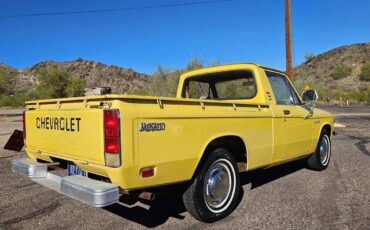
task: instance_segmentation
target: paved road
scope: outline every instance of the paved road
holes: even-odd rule
[[[213,224],[205,224],[195,221],[185,210],[181,200],[174,196],[168,196],[167,199],[147,204],[138,203],[134,204],[119,204],[103,209],[93,208],[54,192],[17,175],[10,171],[10,160],[23,154],[10,151],[0,150],[0,229],[57,229],[61,228],[82,229],[139,229],[148,227],[192,229],[204,228],[209,229],[294,229],[369,229],[370,221],[370,107],[360,107],[348,109],[343,109],[335,107],[326,107],[337,114],[350,113],[358,114],[369,113],[369,115],[345,116],[338,116],[335,120],[346,127],[336,129],[338,135],[334,137],[332,147],[333,157],[328,169],[322,172],[317,172],[306,169],[303,160],[276,167],[247,173],[242,176],[243,188],[244,192],[236,209],[228,218]],[[0,117],[0,146],[3,146],[11,131],[21,126],[20,116]]]

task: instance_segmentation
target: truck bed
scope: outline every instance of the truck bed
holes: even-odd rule
[[[50,161],[51,157],[63,159],[74,163],[86,171],[110,178],[115,183],[126,189],[138,188],[153,185],[171,183],[190,179],[208,143],[219,136],[242,136],[257,144],[248,147],[248,151],[260,153],[251,155],[248,167],[253,168],[271,162],[272,146],[272,113],[269,105],[236,101],[224,101],[155,97],[120,95],[105,95],[103,96],[95,96],[32,101],[27,102],[27,135],[26,144],[29,157]],[[107,109],[115,109],[120,111],[121,117],[121,157],[122,165],[116,169],[107,167],[104,156],[103,111]],[[60,123],[58,127],[45,125],[38,129],[37,118],[47,118],[65,122],[69,123],[68,130],[73,127],[74,131],[60,130]],[[137,177],[142,167],[157,166],[156,176],[143,180]],[[142,131],[142,125],[153,124],[165,124],[165,129],[158,131]],[[264,135],[264,142],[258,139],[260,135]],[[176,174],[170,173],[176,170]]]

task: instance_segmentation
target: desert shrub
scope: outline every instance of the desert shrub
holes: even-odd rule
[[[354,102],[366,103],[370,104],[370,87],[366,86],[363,87],[358,90],[349,90],[346,88],[334,84],[328,84],[323,82],[300,79],[298,77],[294,79],[294,84],[299,94],[301,93],[305,85],[309,85],[309,86],[317,91],[319,96],[319,100],[322,101],[339,100],[340,96],[344,101],[348,100]]]
[[[363,90],[346,92],[343,93],[343,100],[347,100],[359,102],[370,104],[370,88],[369,86],[367,90]]]
[[[0,107],[24,107],[25,105],[25,101],[34,99],[33,98],[32,95],[17,95],[13,96],[5,95],[0,95]]]
[[[176,96],[177,89],[180,75],[184,72],[200,68],[204,66],[203,62],[199,59],[191,59],[187,64],[185,68],[181,68],[175,69],[167,68],[160,65],[157,66],[157,70],[151,75],[150,80],[149,86],[144,89],[138,91],[130,92],[131,93],[142,95],[161,96],[165,96],[172,97]]]
[[[52,98],[60,98],[78,96],[83,96],[85,84],[83,80],[74,79],[68,72],[61,70],[53,70],[48,72],[40,72],[40,82],[36,89],[36,94],[39,99]]]
[[[350,75],[352,71],[352,68],[349,66],[339,66],[335,68],[334,67],[333,73],[332,71],[331,76],[332,78],[338,80],[336,79],[341,79]]]
[[[75,97],[82,96],[84,95],[85,81],[84,81],[80,79],[72,79],[70,85],[67,86],[67,95],[70,97]]]
[[[145,95],[162,96],[175,96],[176,92],[179,75],[177,70],[173,70],[162,67],[164,66],[158,65],[156,71],[152,74],[150,83],[149,84],[146,91],[142,93]]]
[[[26,94],[12,95],[8,95],[10,87],[9,82],[9,77],[4,75],[0,73],[0,107],[23,107],[25,101],[37,99],[58,98],[80,96],[84,96],[85,81],[73,78],[70,74],[64,71],[60,70],[53,70],[48,72],[44,71],[39,72],[40,76],[40,82],[36,89]]]
[[[314,53],[310,52],[308,53],[306,53],[304,57],[305,58],[304,63],[307,63],[314,59],[316,56]]]
[[[0,94],[7,94],[9,92],[10,86],[9,79],[10,77],[4,73],[2,72],[0,72]]]
[[[203,61],[201,59],[195,58],[191,58],[186,67],[183,71],[187,71],[203,68],[204,66]]]
[[[361,81],[370,81],[370,62],[367,63],[362,65],[360,74],[359,76]]]

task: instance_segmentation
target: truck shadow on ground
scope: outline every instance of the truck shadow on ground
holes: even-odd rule
[[[142,205],[137,205],[136,201],[134,201],[124,196],[121,196],[120,203],[109,206],[105,208],[108,211],[128,220],[132,221],[149,228],[153,228],[161,225],[167,222],[170,217],[182,220],[185,218],[184,214],[186,211],[185,207],[182,201],[182,195],[187,184],[183,184],[166,192],[165,192],[154,201],[140,201]],[[300,170],[306,167],[306,160],[300,160],[266,169],[262,169],[240,174],[241,186],[251,183],[251,189],[257,188],[273,181]],[[237,205],[238,206],[242,199],[244,194],[244,190],[242,186]]]

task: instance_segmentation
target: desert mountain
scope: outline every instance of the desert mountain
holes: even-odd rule
[[[66,71],[76,78],[83,79],[86,83],[86,87],[93,88],[91,87],[110,86],[115,93],[125,93],[131,91],[136,91],[147,86],[148,82],[148,77],[144,74],[136,72],[131,69],[127,69],[112,65],[106,65],[98,62],[86,60],[81,58],[73,61],[58,62],[54,61],[44,61],[30,67],[18,70],[5,64],[0,64],[0,70],[11,77],[10,79],[12,87],[12,91],[17,94],[18,93],[27,92],[33,89],[38,83],[38,79],[40,71],[50,71],[56,69]]]
[[[149,86],[149,82],[151,78],[141,73],[135,72],[134,70],[83,59],[82,58],[71,61],[58,62],[54,61],[44,61],[30,67],[22,69],[16,69],[5,64],[0,64],[0,72],[10,76],[10,82],[12,87],[11,91],[15,94],[30,92],[38,83],[39,76],[41,71],[48,71],[56,69],[67,71],[76,78],[84,80],[88,88],[103,86],[111,86],[114,93],[125,93],[136,92]],[[327,88],[331,90],[338,87],[350,90],[363,91],[370,88],[370,81],[360,81],[359,76],[362,66],[366,63],[370,62],[370,43],[362,43],[339,47],[323,53],[304,63],[296,67],[294,71],[295,81],[296,85],[305,85],[303,84],[318,85]],[[350,67],[350,73],[345,77],[338,79],[333,79],[333,73],[339,67]],[[175,85],[170,87],[176,87]]]
[[[370,87],[370,82],[360,81],[359,76],[362,65],[370,61],[370,43],[359,43],[361,44],[356,44],[339,47],[323,53],[317,56],[311,60],[296,67],[294,72],[296,81],[316,82],[322,85],[342,87],[348,89],[360,89]],[[351,70],[349,75],[340,79],[334,79],[332,75],[337,67],[349,66]]]

